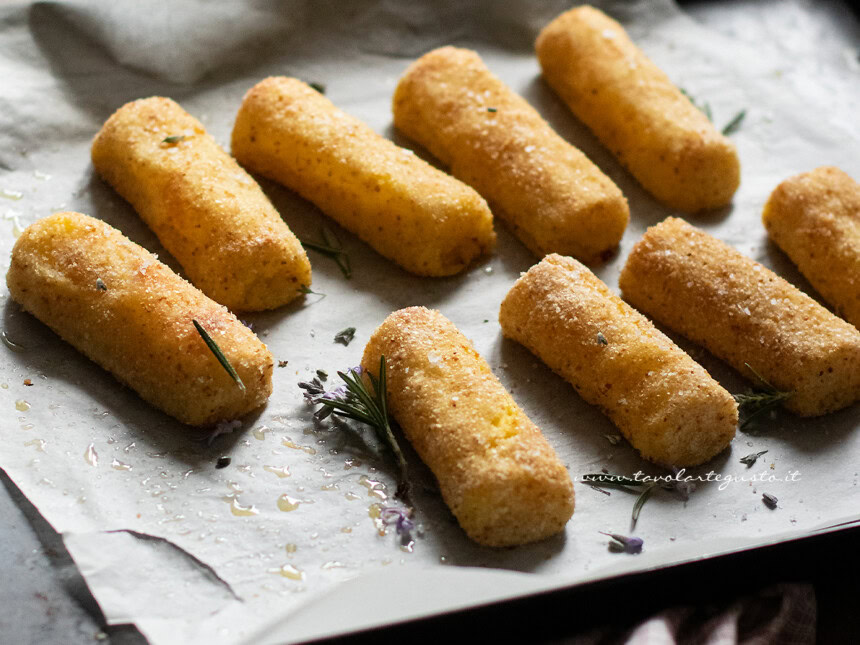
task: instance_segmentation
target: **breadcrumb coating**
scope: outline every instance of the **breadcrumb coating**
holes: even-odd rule
[[[801,174],[784,181],[774,190],[764,208],[762,220],[771,238],[792,260],[815,288],[836,311],[856,327],[860,328],[860,185],[837,167],[820,167],[810,172]]]
[[[232,152],[247,169],[276,181],[299,193],[382,254],[408,271],[421,276],[447,276],[457,273],[495,246],[492,215],[485,201],[472,189],[374,132],[370,127],[334,106],[328,98],[295,78],[273,77],[263,80],[248,91],[237,116],[232,137]]]
[[[755,371],[779,390],[793,393],[784,406],[801,416],[817,416],[848,406],[860,397],[860,332],[762,265],[744,256],[721,241],[676,218],[670,218],[650,228],[632,250],[622,271],[619,282],[625,298],[638,309],[678,332],[701,344],[758,385]]]
[[[93,141],[92,160],[97,172],[132,205],[170,253],[177,259],[192,282],[212,299],[236,311],[256,311],[278,307],[298,297],[301,285],[311,285],[311,268],[305,251],[254,179],[207,134],[201,123],[168,98],[152,97],[131,102],[123,106],[110,117]]]
[[[363,355],[362,366],[376,374],[382,354],[386,360],[390,411],[417,452],[437,478],[444,499],[466,533],[475,541],[486,546],[512,546],[537,541],[561,531],[573,513],[574,493],[570,476],[536,425],[530,421],[469,342],[443,314],[420,306],[392,312],[372,335]]]
[[[614,294],[589,270],[574,259],[552,254],[534,266],[516,282],[502,303],[499,318],[504,335],[523,344],[572,385],[586,401],[601,408],[644,458],[666,466],[686,467],[697,465],[709,460],[728,446],[734,436],[738,418],[736,402],[707,372],[643,316]]]
[[[628,203],[617,186],[580,151],[560,137],[529,104],[489,71],[476,52],[452,47],[444,47],[430,52],[411,64],[399,82],[393,100],[394,123],[397,128],[425,147],[450,168],[453,175],[472,186],[489,201],[495,213],[504,218],[523,243],[539,257],[552,252],[572,255],[587,262],[598,262],[619,243],[629,219]]]
[[[271,393],[273,360],[265,345],[226,308],[215,303],[148,252],[100,220],[74,212],[60,212],[40,220],[28,227],[16,241],[6,279],[12,298],[64,339],[152,404],[185,424],[202,425],[234,419],[264,404]],[[222,367],[191,323],[196,319],[216,342],[247,388],[243,392]]]
[[[722,206],[730,202],[740,182],[740,166],[735,145],[717,130],[710,121],[630,39],[620,24],[593,7],[585,5],[564,12],[543,29],[536,41],[536,51],[545,78],[578,118],[583,121],[615,156],[656,199],[666,205],[690,213]]]

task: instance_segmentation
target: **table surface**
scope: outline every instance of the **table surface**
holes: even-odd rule
[[[815,588],[819,611],[818,626],[819,643],[845,642],[860,635],[860,616],[855,606],[860,593],[860,527],[844,531],[660,571],[601,582],[570,590],[428,620],[419,628],[409,624],[346,639],[352,642],[386,642],[423,640],[420,635],[472,631],[479,624],[483,639],[527,637],[529,642],[560,642],[585,631],[605,625],[623,626],[670,606],[690,603],[693,589],[696,602],[728,601],[778,582],[811,582]],[[0,644],[83,644],[103,642],[121,645],[139,645],[147,642],[133,626],[104,627],[102,614],[62,543],[62,539],[0,470],[0,559],[5,569],[0,581]],[[716,2],[697,1],[680,3],[694,17],[716,30],[730,28],[717,20]],[[827,1],[822,9],[831,18],[834,28],[845,28],[844,4]],[[779,0],[760,1],[742,0],[748,11],[767,11]],[[10,4],[13,0],[0,0],[0,4]]]

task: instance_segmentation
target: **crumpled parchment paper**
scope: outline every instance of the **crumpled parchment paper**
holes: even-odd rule
[[[269,406],[242,420],[241,428],[207,443],[207,432],[188,429],[149,407],[1,294],[4,335],[18,347],[0,347],[1,466],[60,533],[111,624],[134,622],[152,643],[273,642],[324,635],[790,539],[843,522],[860,522],[858,405],[822,418],[802,421],[783,413],[767,421],[757,435],[739,433],[730,449],[693,474],[774,477],[768,482],[701,483],[686,503],[671,493],[658,493],[645,505],[635,533],[645,540],[645,551],[636,557],[609,553],[602,531],[628,533],[634,496],[618,490],[607,495],[577,483],[577,511],[563,534],[539,544],[508,550],[487,550],[468,542],[435,490],[432,476],[409,450],[421,533],[411,552],[403,551],[393,530],[380,536],[373,504],[397,505],[385,455],[356,432],[314,426],[297,384],[321,368],[331,374],[357,363],[368,336],[389,312],[415,303],[438,308],[466,334],[554,446],[574,476],[597,471],[657,473],[623,441],[613,446],[614,426],[523,348],[500,337],[497,308],[515,278],[536,261],[499,221],[497,251],[457,277],[435,281],[407,275],[285,188],[260,181],[291,228],[303,239],[317,239],[323,222],[337,232],[353,263],[354,278],[346,281],[332,261],[311,252],[316,295],[277,311],[245,317],[285,367],[277,368]],[[625,191],[633,215],[617,256],[596,271],[614,290],[626,254],[646,227],[673,213],[654,203],[542,82],[531,45],[539,29],[570,4],[566,2],[258,2],[236,3],[76,0],[0,6],[0,265],[5,273],[14,239],[27,223],[64,208],[100,217],[180,269],[128,205],[92,172],[88,142],[109,114],[126,101],[156,94],[171,96],[197,117],[225,147],[243,92],[266,75],[284,74],[323,84],[333,102],[401,145],[415,147],[392,129],[389,103],[398,77],[413,58],[436,46],[451,44],[476,48],[491,69],[537,108],[559,133],[588,154]],[[783,178],[828,163],[859,177],[857,22],[825,33],[813,2],[784,2],[775,10],[744,11],[745,5],[720,5],[720,30],[705,29],[667,0],[600,2],[675,82],[711,109],[719,127],[744,108],[748,113],[735,139],[743,165],[742,185],[731,208],[688,219],[813,293],[787,258],[767,239],[759,215],[769,193]],[[736,374],[701,349],[678,341],[733,393],[746,387]],[[348,347],[332,342],[336,332],[356,326],[356,338]],[[741,455],[768,450],[752,469],[738,462]],[[771,511],[760,502],[763,491],[779,497],[779,507]],[[231,456],[231,466],[215,469],[217,458]]]

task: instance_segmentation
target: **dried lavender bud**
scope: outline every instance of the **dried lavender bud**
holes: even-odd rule
[[[778,499],[774,495],[767,493],[763,493],[762,498],[763,503],[770,509],[773,510],[777,508]]]

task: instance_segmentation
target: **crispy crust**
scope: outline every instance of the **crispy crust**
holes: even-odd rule
[[[762,220],[771,238],[796,264],[805,277],[842,316],[856,327],[860,328],[860,185],[844,172],[836,167],[820,167],[810,172],[798,175],[784,181],[774,190],[764,208]]]
[[[586,5],[564,12],[542,30],[536,42],[536,51],[545,78],[578,118],[587,124],[599,139],[655,198],[669,206],[688,213],[729,204],[740,183],[740,167],[735,145],[713,127],[710,121],[634,44],[619,24],[598,10]]]
[[[236,117],[232,138],[232,152],[251,171],[269,177],[298,192],[382,254],[414,274],[429,276],[445,276],[457,273],[495,246],[495,238],[489,206],[475,191],[377,134],[368,126],[334,106],[326,97],[295,78],[275,77],[265,79],[249,90]]]
[[[523,344],[572,385],[587,402],[601,407],[644,458],[664,465],[682,467],[698,465],[710,459],[729,445],[735,433],[738,417],[735,401],[707,372],[639,313],[616,296],[589,270],[572,258],[550,254],[517,281],[502,303],[499,318],[504,335]]]
[[[629,210],[622,192],[584,154],[561,138],[530,105],[490,72],[475,51],[445,46],[426,54],[411,65],[400,80],[393,99],[394,122],[397,128],[424,146],[449,167],[452,174],[469,184],[488,199],[496,213],[504,218],[527,247],[539,257],[551,252],[573,255],[587,262],[595,262],[619,243],[629,219]]]
[[[381,354],[387,361],[389,408],[413,446],[438,479],[442,495],[464,530],[474,541],[487,546],[513,546],[540,540],[561,531],[573,513],[574,497],[570,476],[541,432],[520,409],[467,339],[441,313],[418,306],[393,312],[372,335],[362,358],[362,366],[376,374]]]
[[[860,397],[860,332],[762,265],[742,255],[724,243],[676,218],[669,219],[649,229],[632,250],[619,279],[624,297],[637,308],[678,332],[703,345],[755,383],[757,379],[746,363],[780,390],[794,392],[784,406],[802,416],[817,416],[848,406]]]
[[[165,247],[180,263],[191,281],[212,299],[237,311],[253,311],[279,307],[300,295],[299,286],[311,284],[311,268],[304,250],[253,178],[221,149],[200,123],[169,98],[153,97],[132,102],[123,106],[110,117],[92,143],[92,161],[99,174],[130,202]],[[166,137],[186,134],[185,139],[173,144],[163,142]]]
[[[225,307],[218,305],[146,251],[103,222],[79,213],[61,212],[38,221],[27,228],[15,243],[6,282],[14,300],[79,350],[139,393],[141,397],[185,424],[202,425],[236,418],[264,404],[272,390],[273,359],[266,346]],[[244,382],[247,391],[241,391],[212,354],[191,323],[196,318],[218,344]],[[107,290],[96,287],[100,277]]]

